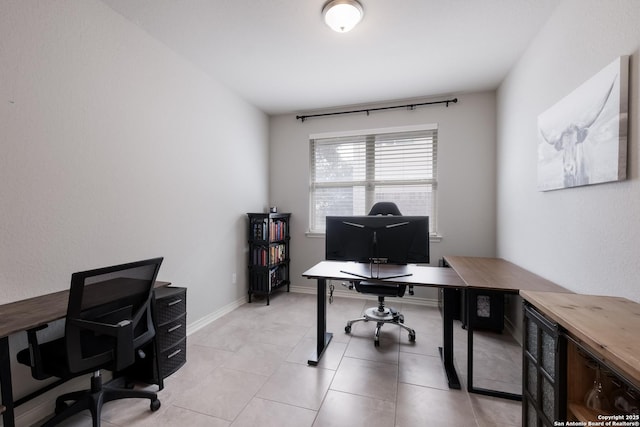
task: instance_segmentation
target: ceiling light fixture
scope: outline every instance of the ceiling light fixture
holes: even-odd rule
[[[335,31],[342,33],[347,32],[354,28],[361,20],[364,14],[362,6],[357,0],[330,0],[323,7],[322,12],[326,24]]]

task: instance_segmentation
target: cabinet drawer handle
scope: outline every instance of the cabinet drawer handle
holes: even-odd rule
[[[182,324],[179,324],[173,327],[169,328],[167,332],[170,333],[171,333],[178,329],[182,327]]]
[[[177,349],[177,350],[173,352],[167,356],[167,359],[171,359],[172,358],[180,353],[181,353],[182,350],[181,349]]]
[[[180,299],[177,299],[167,304],[168,307],[172,306],[181,302],[182,302],[182,299],[178,298]]]

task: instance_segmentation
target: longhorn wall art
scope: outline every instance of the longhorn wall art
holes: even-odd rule
[[[626,179],[627,159],[628,85],[629,56],[621,56],[543,113],[538,116],[538,190],[543,191],[595,184]]]

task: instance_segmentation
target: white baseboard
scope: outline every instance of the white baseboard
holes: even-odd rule
[[[203,328],[208,325],[214,321],[231,312],[247,302],[246,296],[242,298],[237,300],[230,303],[214,312],[187,325],[187,336]]]

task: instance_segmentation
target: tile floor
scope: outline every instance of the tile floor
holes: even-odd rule
[[[134,400],[110,402],[104,408],[101,426],[179,426],[286,427],[365,426],[369,427],[442,426],[472,427],[521,425],[521,403],[466,392],[466,333],[457,322],[454,335],[455,364],[463,385],[463,390],[448,389],[438,350],[442,340],[441,318],[437,308],[408,304],[394,299],[392,305],[404,312],[406,324],[417,330],[416,343],[410,343],[406,332],[393,325],[385,325],[382,329],[379,348],[373,345],[374,323],[354,323],[351,334],[343,333],[346,320],[356,318],[365,308],[376,304],[362,299],[336,297],[327,310],[327,329],[335,335],[318,367],[307,366],[307,360],[315,345],[315,295],[282,292],[272,295],[270,307],[260,300],[244,305],[188,337],[187,364],[165,381],[165,389],[158,393],[163,406],[156,412],[149,412],[148,401]],[[475,334],[474,386],[520,392],[521,348],[505,334]],[[68,420],[64,426],[91,426],[87,413]]]

